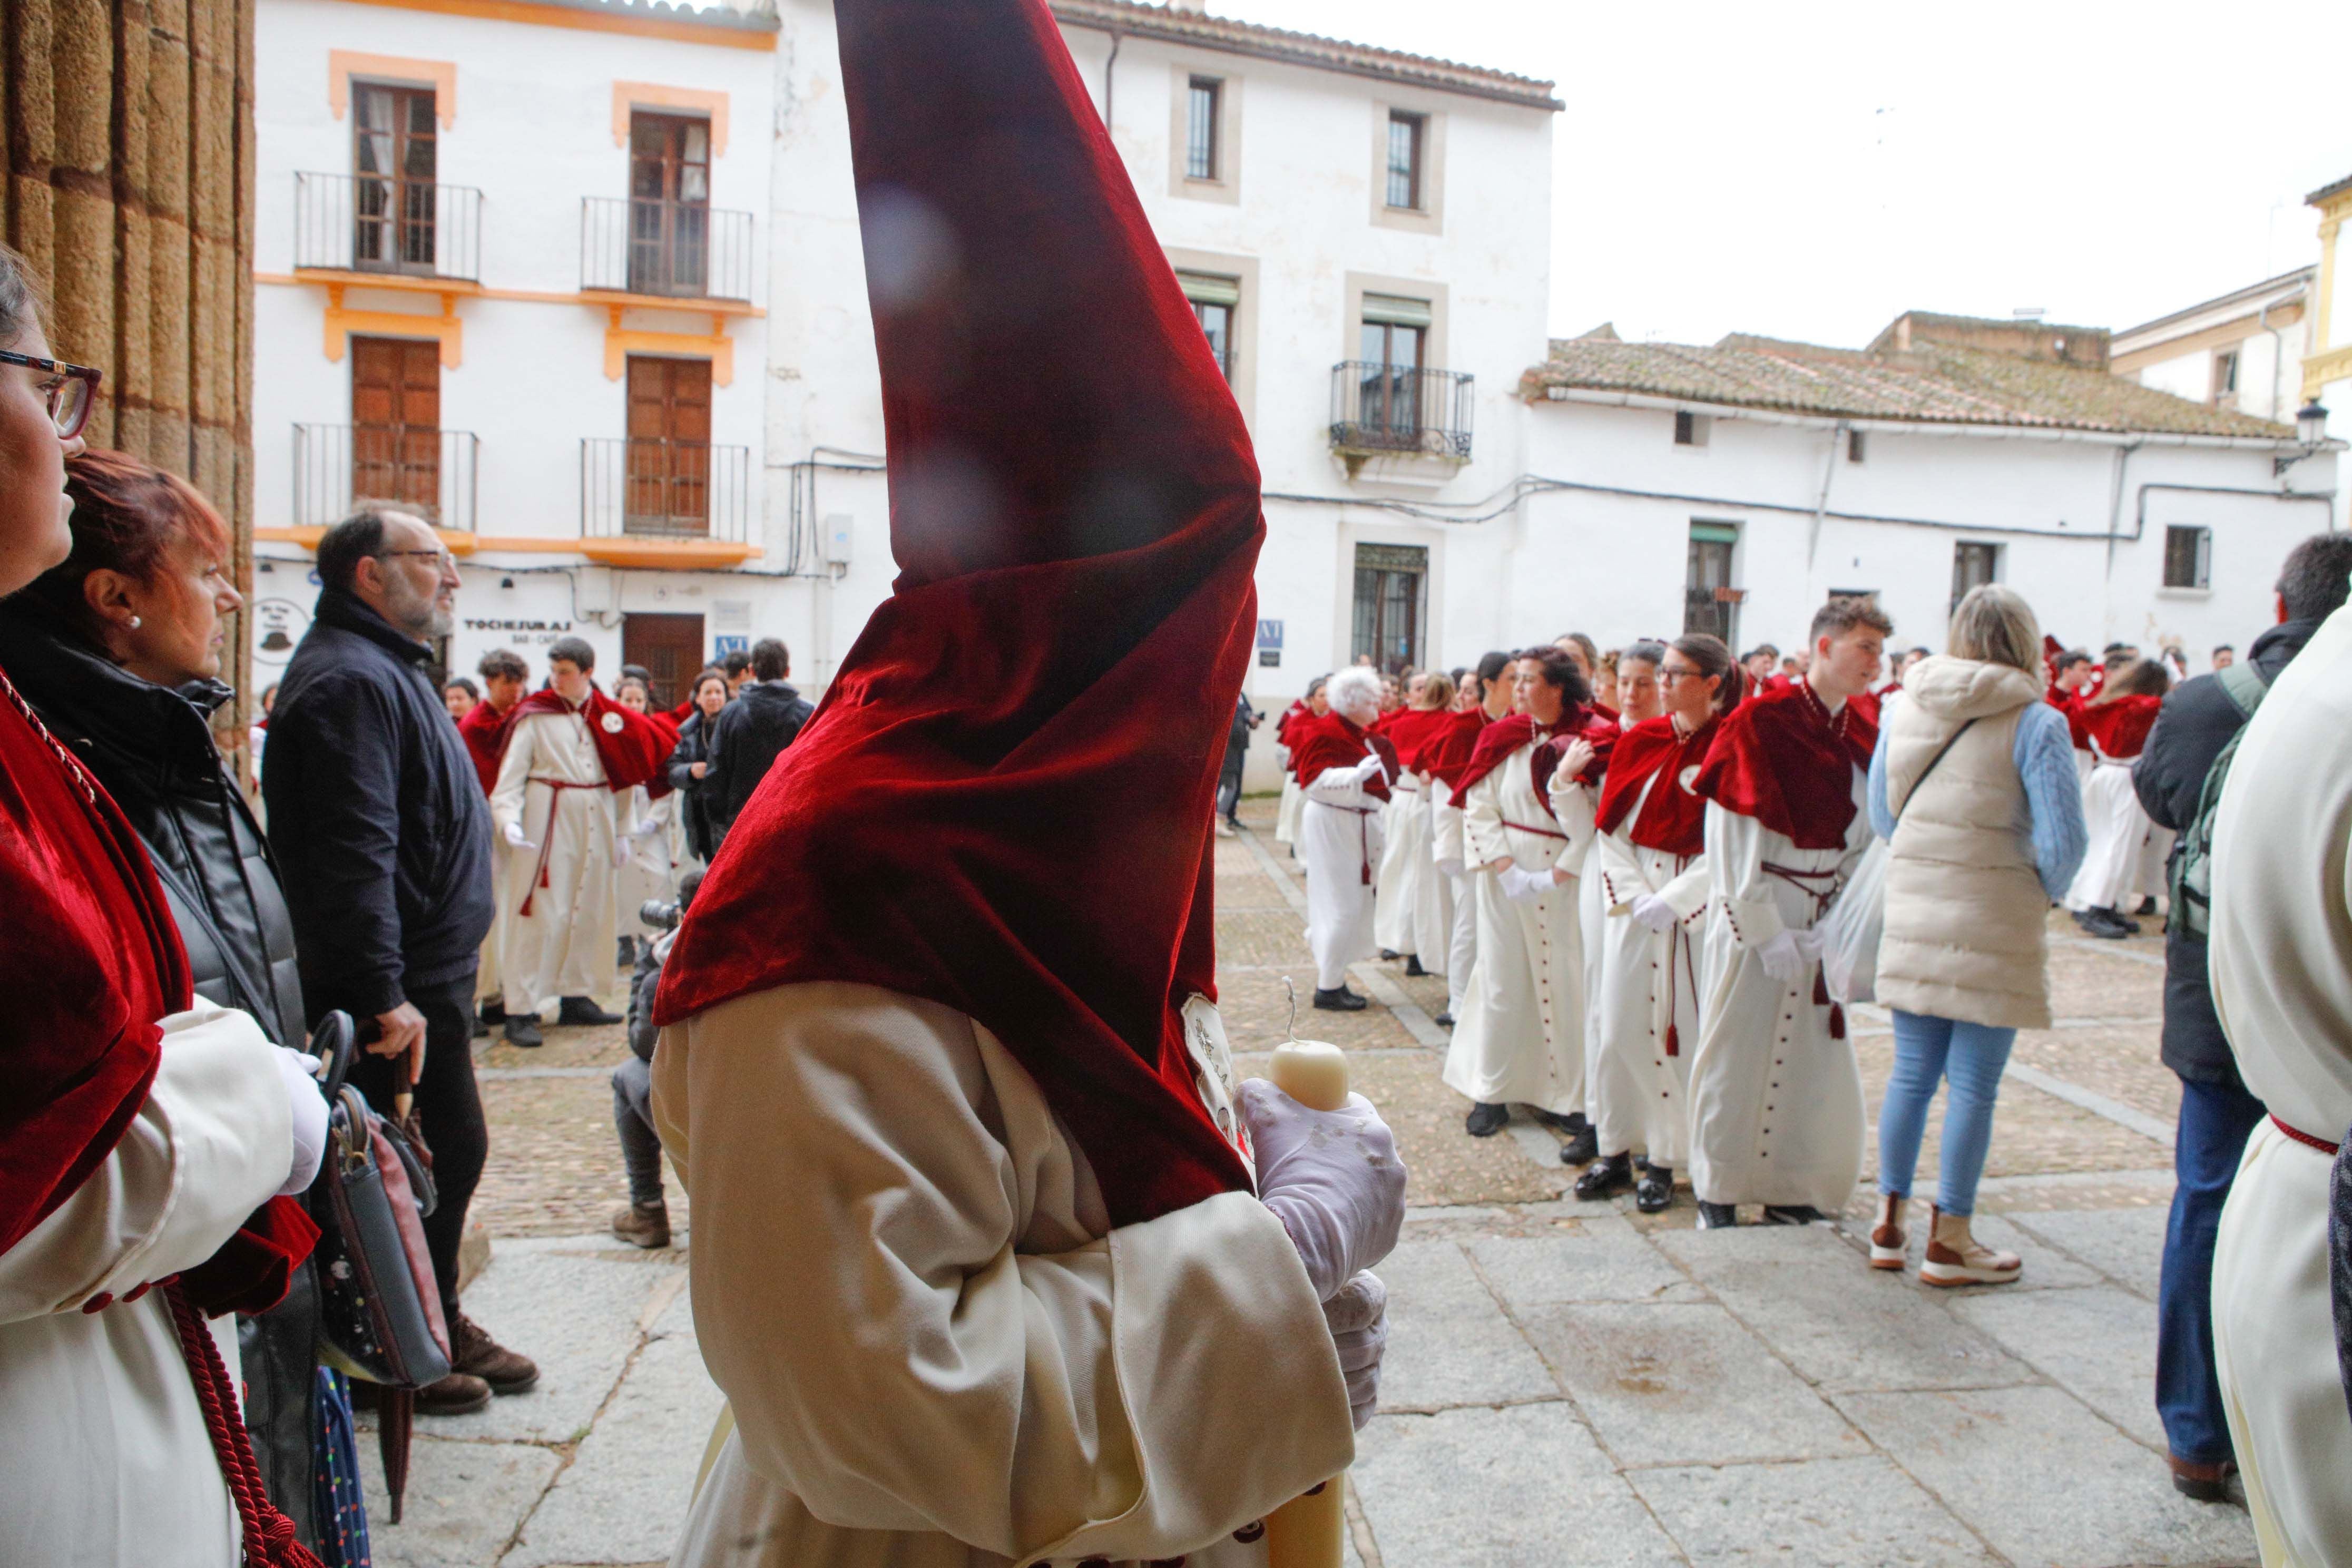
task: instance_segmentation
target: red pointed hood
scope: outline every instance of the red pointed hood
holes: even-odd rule
[[[1244,1166],[1202,1107],[1177,1013],[1188,994],[1213,995],[1210,829],[1216,770],[1255,634],[1254,569],[1263,531],[1256,471],[1242,418],[1042,0],[839,0],[835,9],[887,428],[895,592],[873,615],[812,719],[730,831],[667,963],[656,1016],[666,1024],[761,988],[820,980],[863,982],[961,1008],[993,1032],[1028,1070],[1093,1163],[1114,1224],[1134,1224],[1249,1184]]]

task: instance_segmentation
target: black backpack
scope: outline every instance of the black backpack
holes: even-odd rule
[[[2215,673],[2221,687],[2242,714],[2242,722],[2213,761],[2202,784],[2195,814],[2179,832],[2169,880],[2170,915],[2186,933],[2201,942],[2209,938],[2210,921],[2210,883],[2215,816],[2234,756],[2247,726],[2267,692],[2267,680],[2251,661],[2232,664]]]

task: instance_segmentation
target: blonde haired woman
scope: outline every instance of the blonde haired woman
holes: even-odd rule
[[[2018,1028],[2050,1026],[2044,917],[2075,876],[2085,848],[2085,830],[2065,716],[2042,700],[2040,631],[2032,610],[2015,592],[1997,584],[1972,589],[1953,615],[1946,654],[1923,660],[1905,678],[1906,700],[1887,713],[1869,774],[1868,800],[1873,829],[1890,845],[1875,995],[1893,1011],[1895,1061],[1879,1118],[1879,1205],[1872,1239],[1872,1267],[1898,1270],[1906,1265],[1906,1208],[1930,1102],[1941,1080],[1951,1087],[1941,1142],[1941,1167],[1920,1276],[1926,1284],[2006,1283],[2020,1277],[2020,1258],[1977,1243],[1969,1234],[1975,1191],[1988,1152],[1999,1082]]]

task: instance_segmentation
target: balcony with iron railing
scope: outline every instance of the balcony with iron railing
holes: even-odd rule
[[[360,273],[426,282],[478,283],[482,193],[477,188],[409,180],[394,175],[296,173],[296,268],[298,271]]]
[[[1333,366],[1329,439],[1334,452],[1350,459],[1399,456],[1428,458],[1458,464],[1470,459],[1475,383],[1470,374],[1364,361],[1347,361]]]
[[[747,539],[750,447],[665,438],[590,437],[582,441],[583,551],[593,559],[618,565],[721,566],[740,563],[752,553]]]
[[[362,505],[374,503],[418,514],[443,532],[471,536],[476,524],[478,438],[472,433],[429,427],[299,424],[293,426],[293,522],[298,529],[327,529]]]
[[[582,290],[693,300],[750,301],[752,293],[753,215],[684,202],[591,196],[582,200]]]

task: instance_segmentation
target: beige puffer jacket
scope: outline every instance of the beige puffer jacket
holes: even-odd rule
[[[2025,791],[2013,759],[2021,712],[2043,694],[2036,678],[2011,667],[1938,655],[1916,666],[1886,716],[1887,807],[1898,817],[1886,872],[1885,922],[1875,987],[1879,1003],[1907,1012],[1996,1026],[2049,1027],[2045,920],[2049,903],[2035,868]],[[1962,724],[1976,720],[1921,783],[1921,775]]]

